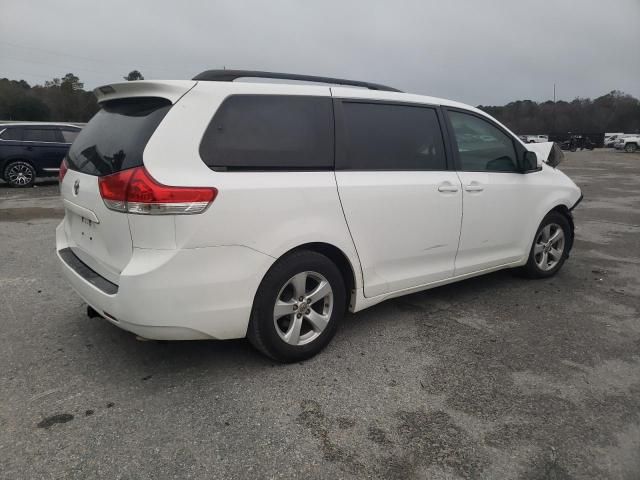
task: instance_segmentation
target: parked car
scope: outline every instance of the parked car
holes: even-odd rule
[[[569,140],[567,140],[561,143],[561,150],[569,150],[574,152],[578,149],[582,150],[586,149],[590,150],[594,150],[595,146],[591,140],[587,136],[579,135],[572,135]]]
[[[0,124],[0,171],[3,179],[13,187],[29,187],[33,186],[37,177],[54,176],[58,175],[60,163],[68,151],[69,147],[80,131],[80,127],[68,124],[48,123],[10,123],[8,124]]]
[[[612,148],[618,139],[621,135],[614,134],[609,137],[605,137],[604,146],[607,148]]]
[[[604,142],[604,146],[608,148],[612,148],[617,140],[622,136],[625,134],[623,133],[606,133],[605,135]]]
[[[108,85],[95,90],[101,108],[76,139],[62,165],[60,190],[67,215],[56,230],[56,253],[68,282],[89,305],[88,313],[101,316],[113,324],[147,339],[226,339],[247,337],[254,346],[276,361],[297,361],[314,355],[330,342],[347,309],[355,312],[392,298],[502,269],[515,267],[532,278],[555,276],[569,255],[575,237],[571,211],[581,199],[580,189],[555,166],[563,154],[553,143],[526,145],[494,118],[473,107],[442,99],[408,94],[380,85],[345,80],[274,73],[216,70],[204,72],[191,81],[144,81]],[[277,83],[233,82],[242,77],[271,78]],[[291,80],[305,80],[328,85],[285,84]]]
[[[624,135],[619,138],[614,145],[614,148],[618,150],[623,150],[629,153],[633,153],[637,151],[640,145],[640,135],[635,135],[627,134],[629,135]]]
[[[549,135],[524,135],[525,140],[526,138],[525,143],[545,143],[549,141],[548,136]]]

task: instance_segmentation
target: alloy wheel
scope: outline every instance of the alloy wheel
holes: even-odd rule
[[[549,223],[538,234],[534,246],[534,257],[537,267],[544,271],[549,271],[556,267],[561,260],[564,253],[565,245],[565,236],[564,231],[561,226],[555,223]]]
[[[274,307],[273,316],[274,325],[278,334],[282,340],[291,345],[296,346],[304,345],[313,341],[322,334],[330,321],[334,303],[334,295],[331,285],[324,276],[319,273],[311,271],[306,271],[297,274],[290,278],[279,291]]]
[[[10,165],[6,173],[6,177],[9,182],[13,185],[19,186],[23,186],[27,185],[32,182],[33,178],[33,171],[27,164],[23,163],[15,163],[17,164]]]

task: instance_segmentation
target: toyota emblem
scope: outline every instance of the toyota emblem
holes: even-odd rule
[[[73,187],[74,195],[76,195],[77,197],[79,190],[79,180],[76,180],[74,183]]]

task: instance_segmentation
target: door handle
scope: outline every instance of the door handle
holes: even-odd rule
[[[24,148],[28,151],[32,151],[33,149],[33,147],[32,146],[28,146]]]
[[[441,192],[457,192],[459,187],[455,185],[448,182],[447,182],[440,184],[438,187],[438,191]]]
[[[482,185],[477,182],[471,182],[471,183],[465,186],[465,190],[469,192],[480,192],[484,190],[484,189],[483,185]]]

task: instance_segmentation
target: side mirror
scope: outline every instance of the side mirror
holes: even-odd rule
[[[536,171],[542,167],[542,162],[538,158],[538,156],[535,152],[527,150],[524,155],[522,168],[523,166],[523,172]]]
[[[564,158],[564,153],[560,147],[557,143],[553,143],[553,145],[549,153],[546,163],[554,168],[558,166]]]

